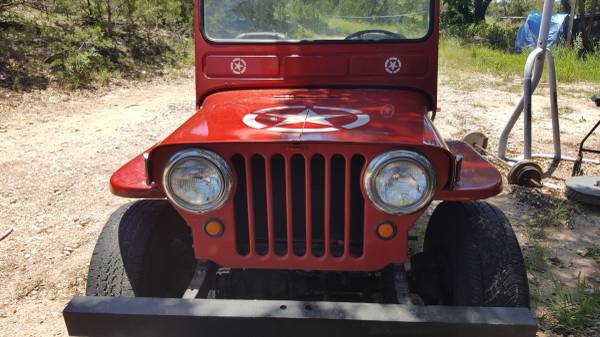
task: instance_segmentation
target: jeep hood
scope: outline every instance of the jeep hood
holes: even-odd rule
[[[243,142],[340,142],[353,143],[392,143],[410,145],[420,145],[443,146],[443,141],[438,137],[432,124],[426,116],[427,104],[426,97],[420,93],[400,90],[364,89],[276,89],[272,90],[242,90],[218,92],[209,96],[197,113],[159,145]]]

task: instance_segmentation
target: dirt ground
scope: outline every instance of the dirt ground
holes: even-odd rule
[[[66,94],[50,91],[21,95],[0,91],[0,235],[12,229],[12,233],[0,244],[0,336],[66,336],[61,311],[72,296],[84,293],[88,262],[97,236],[109,214],[126,201],[110,195],[108,184],[109,175],[121,165],[168,134],[194,112],[194,89],[192,76],[190,72],[180,78],[159,80],[148,83],[127,84],[97,91]],[[452,139],[459,139],[469,131],[482,131],[490,136],[490,148],[496,149],[498,137],[519,94],[519,79],[509,80],[475,74],[456,76],[447,71],[440,78],[440,105],[443,109],[436,121],[443,135]],[[572,210],[568,226],[547,228],[543,244],[551,256],[553,266],[542,272],[531,272],[530,277],[531,285],[543,287],[556,280],[575,286],[578,279],[583,277],[596,286],[600,286],[600,263],[582,255],[581,250],[600,243],[600,211],[565,202]],[[492,201],[504,210],[510,217],[526,252],[532,245],[526,232],[527,225],[531,220],[563,200],[562,182],[570,173],[571,163],[560,166],[547,181],[552,187],[535,192],[509,187]],[[600,112],[587,97],[592,91],[600,89],[587,85],[561,86],[561,101],[563,148],[566,153],[574,154],[578,142],[600,117]],[[543,89],[535,99],[535,152],[548,152],[552,149],[548,102]],[[516,155],[522,130],[519,122],[510,144],[511,154]],[[600,165],[585,165],[588,172],[600,175]],[[600,136],[589,145],[600,148]],[[540,337],[552,334],[540,331]]]

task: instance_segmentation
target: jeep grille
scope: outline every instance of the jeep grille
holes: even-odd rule
[[[238,254],[245,256],[276,256],[349,257],[358,258],[363,255],[364,235],[364,200],[361,188],[362,171],[366,161],[364,156],[357,154],[337,154],[332,156],[317,154],[311,156],[279,154],[265,156],[258,154],[248,156],[236,153],[231,159],[237,176],[237,186],[234,199],[236,242]]]

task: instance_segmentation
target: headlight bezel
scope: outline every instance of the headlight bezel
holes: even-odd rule
[[[371,204],[378,210],[388,214],[398,216],[412,214],[422,209],[432,201],[437,189],[437,178],[435,169],[431,162],[424,156],[416,152],[407,150],[394,150],[383,153],[371,160],[365,172],[363,180],[363,187]],[[398,207],[391,206],[383,202],[376,190],[375,183],[375,178],[387,165],[397,161],[403,161],[410,162],[419,166],[424,170],[428,182],[426,190],[419,201],[408,206]]]
[[[219,155],[212,151],[201,149],[187,149],[179,152],[172,156],[167,163],[163,172],[163,186],[168,199],[172,202],[179,208],[188,212],[199,214],[204,214],[216,211],[222,208],[227,202],[230,196],[233,183],[233,175],[229,164]],[[223,187],[215,201],[207,204],[199,205],[195,205],[184,200],[176,195],[170,182],[171,175],[176,167],[181,163],[189,159],[202,159],[206,160],[217,168],[221,178]]]

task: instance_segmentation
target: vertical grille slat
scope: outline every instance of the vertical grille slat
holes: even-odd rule
[[[332,173],[331,164],[330,160],[325,160],[325,203],[324,212],[325,216],[324,223],[324,233],[325,239],[324,243],[325,251],[325,255],[328,256],[331,254],[331,198],[331,189]]]
[[[286,220],[285,224],[286,228],[286,234],[287,248],[289,251],[289,247],[293,247],[294,243],[293,228],[293,216],[292,193],[292,167],[290,158],[286,156],[285,161],[285,189],[286,197],[285,195],[286,211]]]
[[[362,172],[366,162],[365,158],[360,155],[354,155],[351,160],[350,198],[350,243],[350,256],[357,258],[363,256],[364,234],[364,226],[365,202],[363,197],[361,188],[362,182]]]
[[[273,232],[273,237],[270,241],[270,243],[274,248],[274,253],[279,256],[286,256],[288,249],[288,231],[287,224],[289,216],[288,211],[290,208],[287,204],[286,172],[287,171],[285,160],[282,155],[276,155],[271,158],[271,165],[269,177],[271,175],[271,194],[270,198],[272,207],[272,219],[269,224]]]
[[[254,213],[254,237],[256,248],[256,253],[261,256],[266,256],[269,252],[269,238],[267,205],[266,184],[266,178],[265,159],[259,155],[254,155],[251,160],[252,161],[251,170],[253,182],[253,199],[254,205],[253,209]]]
[[[273,162],[269,158],[269,163],[265,165],[265,190],[266,194],[267,234],[267,240],[268,254],[275,254],[275,240],[274,219],[275,213],[273,205],[273,183],[272,166]]]
[[[311,164],[311,160],[305,158],[305,203],[306,207],[305,212],[306,226],[306,255],[313,255],[313,251],[312,228],[313,224],[312,215],[312,181]]]
[[[344,236],[343,255],[349,255],[351,242],[350,237],[351,215],[351,188],[352,168],[350,162],[347,158],[344,158],[345,165],[344,172],[345,172],[344,177],[345,178],[344,185]]]
[[[252,237],[250,233],[250,226],[248,214],[249,201],[248,196],[248,188],[247,186],[248,176],[246,168],[246,161],[242,155],[236,155],[232,158],[232,162],[237,175],[237,192],[234,197],[234,202],[235,206],[234,210],[234,214],[236,233],[236,246],[238,253],[243,256],[249,255],[253,249],[250,244],[250,237]]]
[[[339,257],[343,256],[344,251],[345,211],[345,182],[346,168],[344,156],[336,155],[331,158],[330,170],[329,177],[330,175],[329,193],[328,197],[330,200],[329,226],[330,238],[327,243],[330,247],[331,256]]]
[[[311,202],[310,206],[311,212],[311,223],[312,245],[313,256],[320,257],[325,256],[325,187],[326,183],[325,179],[326,171],[325,158],[320,155],[316,155],[311,158]]]
[[[231,159],[237,179],[234,201],[235,237],[238,254],[244,256],[276,256],[358,258],[364,254],[365,203],[361,187],[361,179],[366,160],[362,155],[337,154],[330,156],[319,154],[308,156],[297,154],[290,156],[279,154],[268,155],[258,154],[247,157],[236,153]]]
[[[245,160],[246,187],[247,196],[247,200],[248,222],[249,244],[249,255],[255,255],[257,251],[255,239],[256,235],[254,217],[254,200],[253,185],[254,187],[252,172],[252,167],[250,161],[246,157]]]
[[[292,225],[293,229],[293,238],[294,242],[293,249],[294,255],[299,256],[304,256],[306,252],[306,243],[305,239],[306,235],[305,200],[305,186],[304,157],[299,155],[294,155],[291,160],[292,168],[292,209],[293,221]]]

